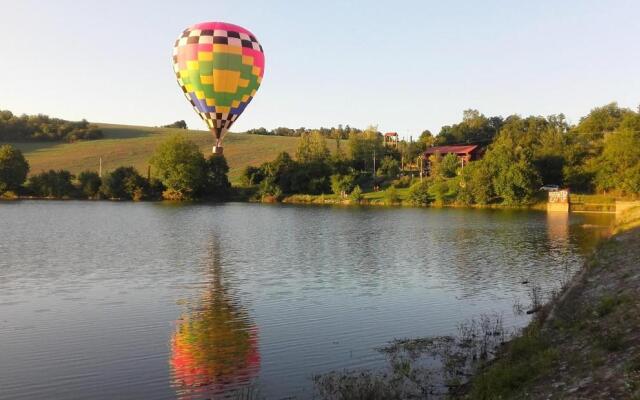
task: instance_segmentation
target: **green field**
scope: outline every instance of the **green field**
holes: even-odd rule
[[[105,136],[103,139],[71,143],[53,142],[9,143],[23,151],[31,166],[31,173],[52,169],[66,169],[76,174],[84,170],[98,170],[100,156],[103,162],[103,172],[115,169],[120,166],[134,166],[145,176],[149,159],[157,146],[174,133],[186,133],[191,140],[195,142],[206,155],[210,154],[214,141],[210,132],[203,131],[108,124],[98,124]],[[224,153],[230,167],[229,178],[233,183],[237,183],[244,167],[251,165],[257,166],[264,162],[274,159],[279,152],[286,151],[294,155],[299,139],[294,137],[250,135],[239,133],[229,133],[224,139]],[[331,147],[335,147],[332,141],[328,142]]]

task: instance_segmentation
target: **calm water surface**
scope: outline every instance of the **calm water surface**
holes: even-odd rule
[[[0,203],[0,399],[149,398],[219,398],[249,384],[269,399],[290,395],[305,398],[312,396],[311,375],[335,370],[379,367],[384,359],[373,349],[395,338],[454,333],[459,322],[487,312],[501,312],[508,326],[522,326],[527,320],[512,313],[514,301],[528,302],[526,280],[538,283],[548,290],[558,285],[567,270],[575,271],[611,221],[609,216],[548,214],[541,212],[507,211],[306,207],[248,204],[196,205],[28,201]]]

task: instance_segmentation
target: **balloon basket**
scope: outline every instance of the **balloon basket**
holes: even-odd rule
[[[212,153],[218,155],[222,155],[223,153],[223,147],[221,146],[213,146]]]

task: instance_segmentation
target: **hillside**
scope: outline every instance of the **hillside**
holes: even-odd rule
[[[170,128],[158,128],[98,123],[99,128],[105,133],[103,139],[70,143],[55,142],[9,143],[23,151],[31,166],[31,173],[52,169],[65,169],[77,174],[84,170],[97,170],[102,156],[104,172],[120,166],[135,166],[141,173],[146,174],[148,161],[157,145],[174,133],[187,133],[189,138],[197,144],[206,155],[210,154],[214,141],[209,131],[186,130]],[[237,183],[243,168],[249,165],[257,165],[273,159],[282,150],[294,155],[299,138],[291,137],[267,136],[230,133],[225,137],[224,152],[230,167],[230,181]]]

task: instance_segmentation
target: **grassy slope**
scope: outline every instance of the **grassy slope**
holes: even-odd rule
[[[100,156],[103,160],[103,170],[111,170],[117,167],[131,165],[137,168],[142,174],[146,174],[148,161],[157,145],[173,134],[186,132],[191,140],[195,142],[206,155],[210,154],[214,139],[208,131],[188,130],[107,124],[98,124],[105,134],[105,139],[72,143],[48,142],[26,143],[11,143],[23,151],[31,166],[31,173],[52,169],[66,169],[74,173],[86,170],[97,170]],[[231,133],[225,137],[224,152],[230,167],[230,181],[237,182],[244,167],[248,165],[257,165],[273,159],[282,150],[294,155],[299,138],[251,135]],[[330,147],[334,143],[329,141]]]
[[[473,379],[471,392],[468,398],[477,399],[635,399],[640,399],[640,294],[640,207],[629,211],[618,220],[614,236],[601,244],[569,288],[558,301],[548,306],[551,314],[546,321],[535,320],[523,335],[513,340],[494,363]]]

